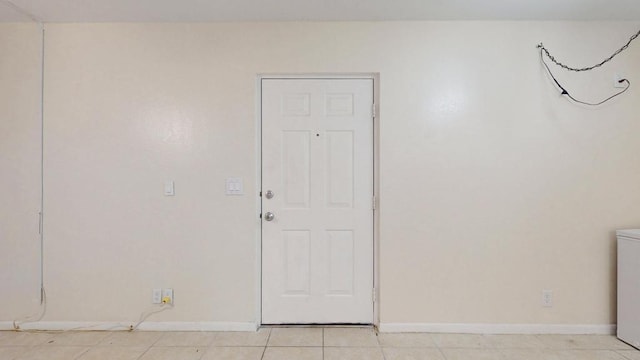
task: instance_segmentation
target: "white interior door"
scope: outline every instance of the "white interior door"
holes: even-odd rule
[[[373,79],[262,79],[262,320],[263,324],[344,323],[373,323]]]

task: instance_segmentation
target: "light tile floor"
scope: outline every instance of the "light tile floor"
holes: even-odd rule
[[[640,360],[640,352],[612,336],[582,335],[473,335],[469,334],[383,333],[378,335],[370,328],[346,327],[331,327],[289,328],[275,327],[261,329],[257,332],[22,332],[0,332],[0,360],[219,360],[464,360]]]

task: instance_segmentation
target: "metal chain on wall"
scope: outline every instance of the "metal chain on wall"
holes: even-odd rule
[[[541,49],[552,62],[561,67],[567,70],[572,71],[578,72],[589,71],[594,69],[600,67],[610,61],[619,54],[627,49],[632,42],[640,35],[640,30],[632,36],[631,36],[628,42],[609,57],[597,64],[589,67],[578,68],[574,68],[566,65],[556,60],[554,56],[552,56],[546,47],[541,42],[537,47]]]

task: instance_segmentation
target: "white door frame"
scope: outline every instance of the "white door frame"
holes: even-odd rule
[[[256,109],[256,192],[256,211],[255,215],[256,231],[256,290],[256,328],[262,326],[262,223],[260,216],[262,209],[262,198],[260,194],[262,183],[262,94],[261,84],[263,79],[373,79],[375,114],[374,120],[373,159],[374,172],[373,176],[374,186],[374,194],[376,201],[374,212],[373,232],[374,236],[373,252],[373,271],[374,277],[373,281],[375,297],[373,305],[373,324],[377,329],[380,323],[379,250],[379,215],[380,211],[379,196],[379,142],[380,134],[379,101],[380,92],[379,87],[380,77],[379,73],[328,73],[324,74],[311,73],[307,74],[258,74],[256,81],[257,94],[255,103]]]

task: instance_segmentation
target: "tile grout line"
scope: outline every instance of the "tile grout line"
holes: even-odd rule
[[[498,349],[497,345],[493,340],[492,342],[491,337],[486,334],[481,335],[486,339],[487,344],[488,344],[490,349],[494,349],[495,350],[500,351],[500,349]]]
[[[264,359],[264,356],[266,352],[267,347],[266,344],[263,348],[263,350],[262,354],[260,358],[260,360]]]
[[[76,360],[80,359],[82,357],[87,353],[94,347],[92,346],[91,346],[87,348],[82,352],[75,357],[73,358]]]
[[[383,360],[386,360],[386,356],[383,348],[379,338],[379,333],[375,331],[375,327],[374,329],[374,334],[376,339],[377,345],[378,343],[378,348],[380,351],[382,355]]]
[[[212,335],[211,336],[209,343],[207,345],[207,352],[209,348],[211,348],[217,335],[217,333],[215,332],[211,332]]]
[[[272,332],[273,329],[271,327],[269,330],[269,334],[268,334],[266,343],[265,344],[261,358],[261,360],[263,360],[266,353],[267,348],[269,344],[270,339]]]
[[[159,335],[158,339],[150,344],[146,350],[136,358],[136,360],[140,360],[154,345],[155,344],[164,336],[164,334],[160,336]]]
[[[442,358],[442,359],[447,360],[447,358],[444,352],[442,347],[437,343],[433,335],[434,334],[431,334],[429,335],[433,343],[440,354]]]
[[[186,347],[176,347],[179,348],[184,348],[186,349],[191,348],[195,348],[197,353],[200,352],[200,347],[197,346],[193,347],[188,346],[190,347],[184,346]],[[206,347],[205,350],[201,352],[200,356],[196,359],[198,360],[201,360],[205,353],[206,353],[207,349]]]
[[[211,348],[215,338],[216,334],[215,332],[211,332],[212,335],[211,336],[209,341],[205,347],[205,349],[202,354],[201,359],[208,353],[209,353],[210,348]],[[210,333],[208,332],[201,332],[204,333]]]

